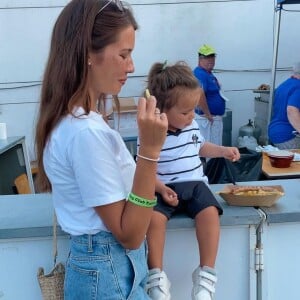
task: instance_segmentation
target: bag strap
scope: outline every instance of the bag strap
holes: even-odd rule
[[[57,217],[55,212],[54,211],[53,218],[53,253],[54,267],[55,267],[57,259],[58,254],[57,245]]]

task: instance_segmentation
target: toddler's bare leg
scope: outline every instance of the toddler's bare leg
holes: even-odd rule
[[[215,265],[218,249],[219,240],[220,232],[220,228],[218,211],[214,205],[203,210],[197,214],[195,218],[196,230],[196,234],[198,242],[200,259],[200,267],[207,266],[213,268],[215,267]]]
[[[163,254],[164,250],[165,238],[167,219],[164,215],[158,212],[154,211],[151,220],[150,225],[148,229],[147,235],[148,251],[149,249],[148,258],[148,265],[149,269],[158,268],[162,271],[163,263]]]

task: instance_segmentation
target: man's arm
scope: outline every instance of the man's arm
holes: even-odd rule
[[[205,115],[210,122],[214,121],[213,120],[213,117],[210,112],[207,104],[207,100],[204,92],[202,88],[201,90],[200,97],[198,104],[201,110]]]
[[[297,107],[288,105],[287,108],[287,113],[288,119],[290,123],[294,128],[296,130],[299,132],[300,132],[300,112],[298,108]]]

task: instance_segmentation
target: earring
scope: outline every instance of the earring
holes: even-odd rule
[[[90,61],[89,60],[88,64],[90,67],[92,65]]]

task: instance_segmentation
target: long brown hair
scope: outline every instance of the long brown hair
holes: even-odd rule
[[[113,1],[105,0],[72,0],[61,12],[55,24],[52,34],[50,50],[42,85],[39,112],[36,129],[36,143],[37,161],[39,170],[36,182],[39,191],[51,191],[51,185],[44,170],[43,161],[43,152],[52,131],[57,125],[63,117],[72,112],[74,107],[80,103],[87,114],[90,112],[92,103],[87,88],[88,62],[88,52],[101,52],[106,47],[116,41],[118,33],[126,27],[131,26],[136,30],[138,27],[137,23],[130,8],[125,6],[121,9]],[[105,102],[105,95],[99,95],[99,100]]]
[[[151,94],[155,96],[157,100],[157,106],[161,112],[165,112],[175,106],[183,93],[188,89],[196,89],[200,88],[198,81],[194,75],[190,67],[183,61],[179,61],[173,65],[168,65],[167,62],[163,63],[158,62],[153,64],[149,72],[148,77],[148,88]]]

